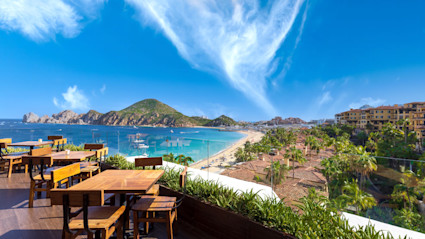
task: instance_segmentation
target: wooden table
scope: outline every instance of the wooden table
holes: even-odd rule
[[[102,190],[106,193],[124,194],[131,193],[146,193],[160,178],[164,174],[164,170],[107,170],[95,176],[73,186],[67,190],[94,190],[92,189]]]
[[[96,152],[94,151],[70,151],[70,153],[66,155],[66,151],[62,151],[60,152],[56,152],[45,156],[50,156],[52,157],[54,162],[67,162],[72,163],[84,161],[86,159],[95,156]]]
[[[126,193],[146,193],[161,177],[165,172],[162,170],[107,170],[95,176],[77,184],[67,189],[68,190],[104,190],[105,193],[111,193],[120,194],[120,204],[124,205],[126,201]],[[124,214],[123,233],[124,233],[123,237],[126,238],[125,229],[126,222],[128,215],[129,211],[129,207],[126,207],[126,211]]]
[[[10,147],[30,147],[30,150],[34,149],[34,147],[38,147],[48,145],[52,145],[53,143],[53,141],[41,141],[43,142],[35,141],[23,141],[25,142],[20,142],[8,144],[7,146]]]

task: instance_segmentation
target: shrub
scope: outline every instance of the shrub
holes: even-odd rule
[[[319,196],[314,189],[310,190],[309,195],[301,199],[297,210],[293,210],[280,199],[272,198],[261,199],[254,191],[244,192],[236,191],[220,184],[218,182],[206,180],[199,178],[192,179],[188,178],[186,185],[186,193],[201,200],[238,213],[248,217],[253,220],[261,223],[266,226],[294,235],[299,238],[381,238],[388,239],[393,238],[391,234],[385,234],[370,225],[356,229],[350,226],[347,221],[338,215],[338,211],[334,208],[326,197]],[[181,192],[178,181],[180,171],[167,168],[159,183]]]

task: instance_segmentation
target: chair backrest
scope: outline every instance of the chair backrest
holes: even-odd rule
[[[105,203],[103,190],[79,190],[59,189],[51,189],[50,192],[50,198],[52,202],[52,205],[64,205],[64,196],[69,198],[69,207],[80,207],[84,206],[84,195],[88,195],[87,206],[103,206],[104,202]]]
[[[12,143],[12,139],[10,138],[2,138],[1,140],[0,138],[0,143],[4,143],[11,144]]]
[[[22,164],[27,165],[28,165],[32,164],[33,166],[38,165],[45,165],[52,166],[53,164],[53,158],[50,156],[22,156]]]
[[[31,150],[30,155],[33,156],[41,156],[49,154],[53,153],[52,152],[52,148],[50,147],[46,147],[44,148],[39,148]]]
[[[181,188],[185,188],[185,186],[187,175],[187,170],[188,168],[187,165],[180,175],[179,180],[179,184]]]
[[[64,179],[80,174],[80,164],[76,163],[74,164],[73,164],[59,168],[55,170],[51,171],[51,179],[53,183],[56,183]]]
[[[4,142],[0,142],[0,149],[6,149],[8,144],[9,143]]]
[[[104,148],[96,150],[95,153],[96,151],[96,158],[100,160],[101,162],[102,160],[102,158],[106,157],[108,154],[108,147],[104,147]]]
[[[58,152],[62,150],[63,151],[65,146],[67,143],[67,138],[63,138],[61,139],[54,139],[53,142],[53,146],[56,146]]]
[[[53,140],[62,139],[63,137],[64,136],[56,135],[52,135],[54,136],[48,136],[48,138],[47,136],[48,140]]]
[[[104,206],[104,192],[101,190],[78,190],[54,189],[50,191],[51,203],[53,205],[63,205],[63,230],[69,233],[74,234],[70,231],[69,224],[71,216],[71,212],[70,207],[82,207],[83,215],[83,225],[86,232],[90,234],[94,233],[94,231],[91,231],[89,227],[88,210],[89,206]],[[77,233],[73,235],[78,235]]]
[[[8,144],[12,143],[12,139],[10,138],[2,138],[4,139],[0,139],[0,157],[4,156],[3,155],[3,150],[1,149],[4,149],[6,154],[8,153],[7,150]]]
[[[87,150],[91,150],[89,151],[96,150],[104,148],[104,144],[84,144],[84,149]]]
[[[33,167],[36,165],[40,166],[40,174],[43,181],[46,181],[44,177],[44,166],[47,165],[50,167],[53,165],[53,158],[50,156],[23,156],[22,159],[22,164],[27,165],[29,165],[29,170],[28,170],[30,174],[30,179],[33,181],[35,181],[33,177]]]
[[[143,167],[144,170],[146,166],[153,166],[154,170],[156,165],[157,166],[163,165],[163,161],[162,157],[151,157],[149,158],[135,158],[135,167]]]
[[[70,207],[84,207],[84,195],[88,196],[87,206],[100,206],[104,205],[104,194],[103,190],[79,190],[59,189],[53,189],[50,191],[51,203],[53,205],[64,205],[64,198],[68,197],[69,200],[68,205]]]

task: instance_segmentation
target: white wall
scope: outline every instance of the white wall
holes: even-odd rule
[[[389,232],[391,233],[393,237],[397,239],[399,237],[403,238],[407,235],[408,238],[415,239],[425,239],[425,234],[418,232],[410,230],[396,226],[381,222],[367,218],[348,213],[344,212],[343,211],[342,216],[342,217],[347,219],[350,226],[353,226],[358,228],[358,226],[365,226],[369,224],[370,224],[374,225],[376,230],[379,231],[381,230],[384,234],[385,235]]]
[[[239,190],[244,192],[248,191],[253,190],[253,192],[258,192],[258,195],[262,198],[278,198],[277,194],[268,186],[262,185],[255,183],[233,178],[226,176],[214,173],[208,173],[207,171],[203,171],[198,169],[194,169],[189,167],[188,170],[188,177],[193,178],[199,177],[203,179],[216,181],[220,183],[224,186],[234,189],[235,191]],[[184,168],[184,166],[164,161],[163,163],[165,167],[171,168],[182,169]],[[134,160],[137,156],[125,158],[130,162],[134,162]]]

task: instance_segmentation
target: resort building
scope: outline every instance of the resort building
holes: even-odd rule
[[[385,123],[390,123],[394,124],[401,119],[409,119],[411,123],[408,128],[416,132],[417,136],[421,140],[425,138],[425,102],[413,102],[411,103],[407,103],[403,105],[381,106],[373,108],[359,109],[352,109],[335,115],[336,123],[341,124],[348,124],[360,129],[364,129],[368,131],[374,131],[381,130]]]

